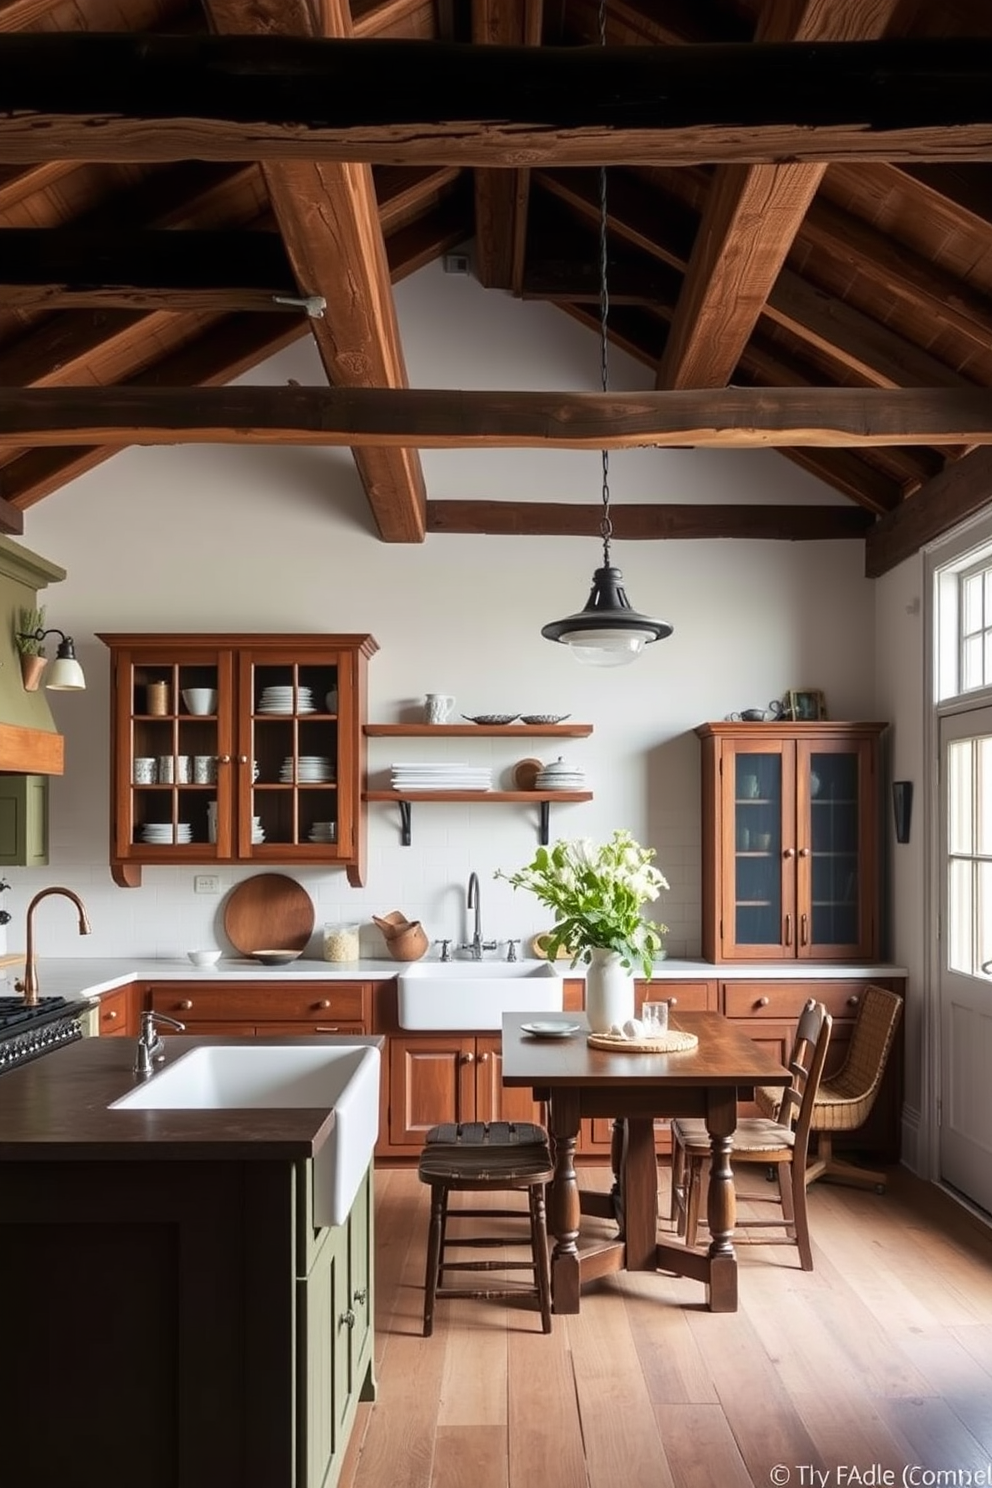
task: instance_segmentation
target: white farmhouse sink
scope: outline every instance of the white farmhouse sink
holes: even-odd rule
[[[187,1052],[113,1104],[111,1110],[232,1110],[287,1108],[334,1109],[335,1125],[314,1158],[314,1211],[317,1224],[339,1225],[347,1218],[378,1137],[380,1050],[370,1045],[295,1045],[277,1046],[242,1043],[235,1045],[201,1046]]]
[[[547,961],[495,962],[417,962],[397,977],[398,1020],[400,1027],[412,1030],[500,1030],[504,1011],[541,1013],[563,1009],[563,981]]]

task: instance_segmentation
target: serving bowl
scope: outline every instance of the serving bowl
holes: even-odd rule
[[[252,958],[258,960],[263,964],[272,966],[288,964],[299,958],[302,954],[302,950],[280,949],[259,949],[251,952]]]
[[[572,716],[569,714],[564,715],[542,714],[520,715],[520,721],[525,724],[530,725],[554,725],[563,722]]]
[[[462,715],[466,720],[479,725],[506,725],[514,722],[519,715],[487,714],[474,716]]]
[[[202,967],[212,967],[217,965],[222,955],[222,951],[218,949],[195,949],[187,951],[188,958],[192,964]]]

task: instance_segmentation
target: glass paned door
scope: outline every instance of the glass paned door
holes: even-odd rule
[[[942,961],[940,973],[940,1098],[939,1177],[992,1214],[992,979],[992,706],[940,719],[942,806]]]
[[[727,908],[733,917],[735,947],[750,954],[780,955],[790,908],[784,901],[783,872],[783,757],[781,752],[735,751],[732,757],[733,825],[733,904]]]

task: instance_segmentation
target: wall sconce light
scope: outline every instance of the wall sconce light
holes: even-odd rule
[[[896,842],[901,843],[908,843],[910,838],[913,792],[913,781],[893,781],[892,786],[892,793]]]
[[[17,632],[20,640],[37,642],[39,648],[48,636],[54,634],[60,637],[55,659],[45,684],[47,690],[85,690],[86,684],[83,670],[75,655],[73,639],[57,628],[43,629],[39,628],[32,632]]]

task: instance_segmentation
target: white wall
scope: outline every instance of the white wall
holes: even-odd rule
[[[27,512],[23,544],[67,569],[68,579],[46,593],[49,622],[72,633],[90,685],[85,695],[50,695],[66,740],[66,775],[52,786],[53,845],[48,869],[10,874],[15,923],[35,889],[61,881],[85,895],[95,933],[81,943],[68,910],[46,902],[38,919],[40,954],[175,954],[219,935],[219,900],[192,893],[193,870],[146,870],[140,891],[117,889],[108,872],[108,653],[93,633],[120,630],[370,631],[382,648],[370,663],[370,719],[393,722],[429,690],[455,693],[459,712],[552,710],[595,725],[592,737],[565,743],[562,753],[585,768],[596,799],[552,810],[551,835],[604,837],[620,825],[657,849],[657,863],[672,884],[657,910],[671,928],[671,954],[698,954],[700,933],[698,723],[781,696],[788,686],[823,689],[832,718],[877,717],[874,595],[859,543],[632,542],[616,531],[613,551],[634,606],[672,621],[676,631],[628,669],[587,671],[539,635],[541,625],[583,605],[600,556],[600,455],[551,451],[423,452],[430,496],[588,502],[589,538],[430,537],[419,547],[379,542],[348,451],[188,446],[127,450]],[[351,890],[339,871],[299,872],[322,921],[401,910],[435,935],[463,936],[465,883],[475,869],[483,885],[484,928],[488,936],[529,935],[548,924],[538,904],[491,877],[529,861],[536,844],[536,813],[512,805],[423,806],[413,809],[413,847],[402,849],[393,807],[370,807],[370,870],[365,890]],[[523,304],[431,266],[396,289],[411,384],[421,386],[596,389],[599,378],[598,339],[546,305]],[[639,451],[610,456],[610,488],[614,502],[831,502],[839,498],[775,452]],[[324,377],[307,339],[244,379],[256,384],[321,383]],[[491,759],[500,774],[526,754],[549,756],[550,745],[482,740],[444,744],[449,758]],[[372,740],[372,772],[428,752],[418,741]],[[648,370],[613,352],[611,388],[649,386]],[[253,870],[221,869],[224,891]],[[373,927],[362,935],[367,955],[382,944]]]

